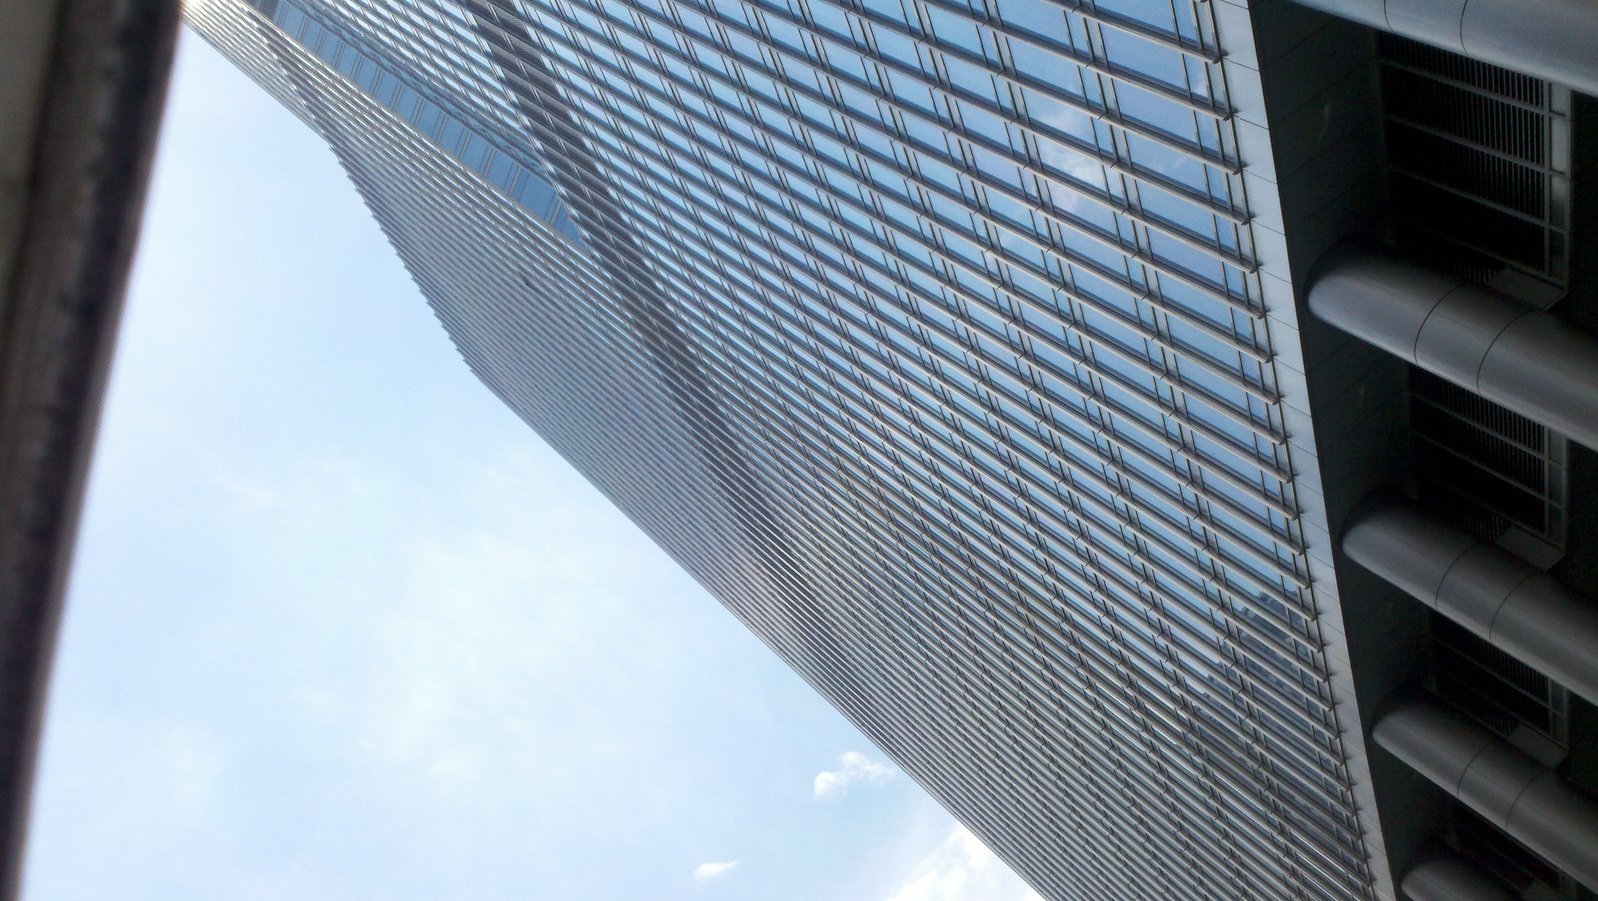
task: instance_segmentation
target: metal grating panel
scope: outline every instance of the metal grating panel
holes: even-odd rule
[[[1548,84],[1538,79],[1435,47],[1387,33],[1381,33],[1380,53],[1389,67],[1402,67],[1475,88],[1483,92],[1534,105],[1543,104]]]
[[[1568,283],[1569,175],[1568,90],[1530,77],[1391,35],[1380,38],[1381,77],[1394,241],[1406,254],[1473,281],[1489,283],[1510,269],[1562,288]],[[1498,540],[1518,528],[1558,553],[1566,540],[1564,440],[1539,424],[1441,379],[1413,370],[1410,381],[1415,467],[1422,498],[1486,539]]]
[[[1488,540],[1496,540],[1516,526],[1554,547],[1564,546],[1566,526],[1565,441],[1538,423],[1427,372],[1411,370],[1411,411],[1417,478],[1424,498]]]
[[[1481,872],[1491,874],[1513,887],[1518,894],[1526,892],[1536,885],[1553,888],[1560,885],[1560,875],[1557,869],[1500,830],[1462,806],[1455,805],[1448,842],[1468,859],[1476,862]]]
[[[1484,641],[1447,618],[1433,616],[1433,689],[1468,715],[1505,738],[1511,738],[1522,725],[1566,748],[1569,743],[1569,720],[1567,695],[1563,688],[1529,665]]]
[[[1380,43],[1382,94],[1396,239],[1407,249],[1440,266],[1486,281],[1507,265],[1559,285],[1568,281],[1570,99],[1567,89],[1391,35],[1384,35]]]

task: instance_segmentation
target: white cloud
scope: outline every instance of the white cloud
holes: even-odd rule
[[[895,771],[891,766],[872,761],[860,752],[850,751],[839,756],[839,768],[817,774],[813,783],[814,796],[819,801],[828,801],[845,793],[855,783],[879,785],[891,779]]]
[[[962,825],[956,825],[942,843],[914,867],[911,875],[886,901],[1044,901],[1043,896],[1028,886],[973,834]]]
[[[698,865],[694,870],[692,875],[695,880],[707,880],[719,877],[738,866],[739,860],[721,861],[709,862]]]

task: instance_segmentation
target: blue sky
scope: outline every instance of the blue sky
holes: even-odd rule
[[[842,901],[1019,901],[1037,898],[470,377],[324,145],[194,36],[185,34],[95,463],[53,685],[23,893],[27,899],[838,899]]]

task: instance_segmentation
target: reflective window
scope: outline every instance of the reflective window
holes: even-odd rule
[[[1262,500],[1292,493],[1278,475],[1280,413],[1260,396],[1275,373],[1240,352],[1269,340],[1243,300],[1259,287],[1233,260],[1248,234],[1231,220],[1233,177],[1215,165],[1231,124],[1203,108],[1212,88],[1199,37],[1192,0],[1097,0],[1078,9],[1049,0],[1000,0],[969,15],[945,2],[868,1],[861,12],[823,1],[516,0],[554,82],[534,85],[487,53],[511,8],[480,24],[402,0],[359,0],[347,14],[375,33],[418,17],[437,16],[450,59],[378,54],[339,38],[284,0],[277,21],[465,167],[561,232],[604,235],[603,258],[569,258],[524,235],[499,235],[510,204],[457,248],[429,239],[438,260],[464,259],[460,284],[495,285],[507,257],[537,255],[535,294],[573,280],[575,303],[524,307],[443,299],[440,317],[456,335],[491,314],[511,317],[505,334],[543,336],[548,353],[504,360],[506,395],[559,405],[586,428],[609,429],[573,455],[622,496],[644,484],[639,521],[736,593],[724,548],[784,530],[755,500],[743,511],[758,528],[681,524],[708,510],[697,483],[757,478],[793,510],[830,518],[860,545],[825,552],[856,555],[864,581],[843,580],[824,598],[795,589],[791,616],[806,627],[848,604],[861,629],[783,651],[825,678],[818,654],[849,654],[857,642],[912,640],[939,649],[935,673],[968,679],[979,665],[1015,676],[1005,693],[951,708],[939,727],[952,736],[1012,735],[1016,710],[1078,710],[1051,694],[1067,681],[1098,698],[1090,733],[1141,743],[1151,717],[1194,734],[1220,767],[1327,746],[1321,698],[1329,689],[1280,621],[1313,609],[1300,556],[1285,541],[1298,525]],[[987,791],[1012,779],[1026,794],[994,806],[1038,849],[1040,873],[1066,867],[1048,835],[1070,834],[1067,809],[1031,786],[1102,784],[1118,750],[1051,741],[1032,771],[979,781]],[[1343,782],[1301,775],[1315,763],[1273,766],[1272,811],[1347,811]],[[625,410],[676,409],[676,390],[711,402],[694,410],[739,457],[665,430],[643,441]],[[918,599],[947,631],[905,629],[864,599],[869,590]],[[1211,790],[1161,776],[1157,809],[1208,811]],[[1277,877],[1279,863],[1250,844],[1214,850]],[[632,331],[642,315],[681,325],[646,343]],[[1199,712],[1182,724],[1158,705],[1184,694]],[[558,370],[594,344],[604,334],[576,385]],[[425,96],[416,86],[436,82],[424,65],[450,70],[448,92]],[[1362,860],[1357,837],[1324,849],[1326,859]],[[1077,722],[1031,714],[1037,729],[1076,735]],[[461,343],[483,371],[501,343]],[[935,735],[909,707],[894,723]],[[1206,893],[1175,881],[1158,889],[1176,898]],[[546,107],[521,114],[510,86]],[[697,471],[656,449],[672,439]],[[659,384],[661,371],[691,373],[673,390]],[[806,585],[798,571],[773,573],[774,584]],[[1186,828],[1225,843],[1202,816]],[[421,204],[421,179],[393,202]],[[1019,89],[993,63],[1005,49]],[[382,33],[372,47],[407,44],[406,35]],[[820,555],[819,545],[796,533],[793,548]],[[536,153],[546,141],[561,155],[546,166]],[[787,561],[788,553],[748,553],[744,560]],[[1261,812],[1272,835],[1289,820]],[[390,21],[366,9],[405,9]],[[862,520],[857,497],[877,498]]]

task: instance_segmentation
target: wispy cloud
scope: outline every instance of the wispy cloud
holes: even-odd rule
[[[904,883],[886,901],[966,901],[977,897],[986,901],[1043,901],[1043,897],[1024,883],[972,833],[962,825],[956,825],[942,843],[918,863]]]
[[[857,783],[880,785],[891,779],[895,771],[891,766],[872,761],[859,751],[849,751],[839,756],[839,768],[818,773],[813,782],[814,797],[819,801],[828,801],[847,792],[850,787]]]
[[[694,870],[692,874],[693,879],[702,881],[719,877],[738,866],[739,860],[721,861],[709,862],[698,865]]]

